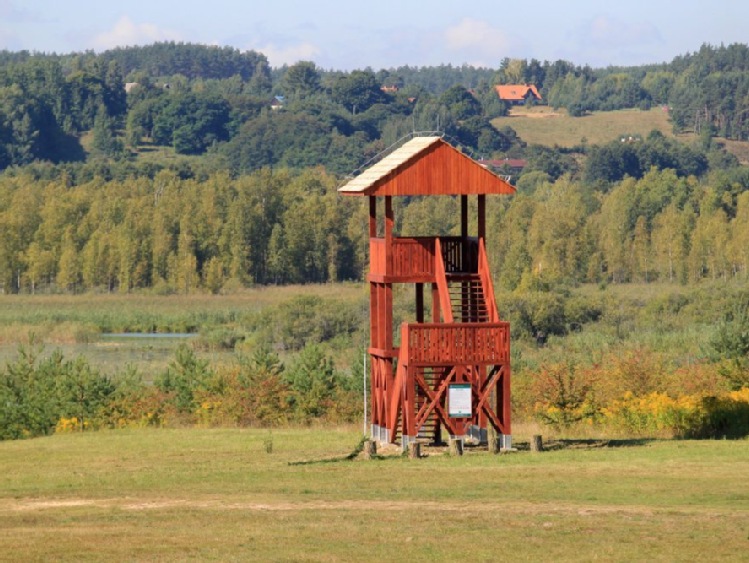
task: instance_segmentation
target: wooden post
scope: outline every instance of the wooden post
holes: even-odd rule
[[[451,456],[463,456],[463,440],[458,438],[450,438],[449,445],[449,452]]]
[[[502,385],[502,421],[504,424],[504,429],[503,433],[507,435],[512,435],[511,426],[511,403],[510,399],[511,395],[511,367],[509,361],[504,368],[504,375],[501,383]]]
[[[386,255],[385,274],[389,276],[392,272],[392,252],[394,219],[394,215],[392,201],[392,197],[388,195],[385,199],[385,221],[384,234],[386,250],[385,249]]]
[[[542,435],[533,435],[530,444],[530,448],[531,452],[542,452],[544,451],[542,439]]]
[[[468,266],[467,259],[469,246],[468,239],[468,195],[460,195],[461,209],[461,254],[461,269],[466,271]]]
[[[420,443],[416,442],[410,442],[408,445],[408,457],[411,459],[418,459],[421,457],[420,448]]]
[[[416,283],[415,286],[416,296],[415,294],[416,302],[416,320],[419,324],[424,322],[424,283]]]
[[[364,459],[369,460],[373,459],[376,455],[377,451],[376,440],[367,440],[364,442],[363,455]]]
[[[485,239],[486,235],[486,196],[482,194],[478,196],[478,220],[477,235],[479,239]]]
[[[500,453],[500,444],[496,429],[494,428],[493,424],[489,423],[487,425],[487,433],[488,451],[493,454],[497,454]]]

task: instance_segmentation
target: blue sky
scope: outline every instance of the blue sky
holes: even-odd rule
[[[749,43],[749,3],[745,0],[626,0],[537,0],[510,2],[483,0],[458,1],[384,0],[363,2],[327,0],[214,0],[197,2],[189,0],[0,0],[0,49],[66,53],[91,49],[98,52],[117,46],[139,45],[168,40],[230,46],[243,50],[253,49],[265,53],[273,67],[308,59],[325,69],[386,68],[403,65],[420,66],[446,63],[498,67],[503,57],[548,60],[562,59],[596,67],[664,62],[698,49],[703,44]]]

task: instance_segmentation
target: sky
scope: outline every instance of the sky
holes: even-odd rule
[[[668,62],[677,56],[697,51],[703,44],[749,43],[749,3],[745,0],[525,0],[505,3],[494,0],[370,0],[366,2],[331,0],[201,0],[0,0],[0,49],[64,54],[89,50],[99,52],[119,46],[145,45],[164,40],[234,47],[242,51],[253,50],[264,53],[273,68],[307,59],[326,70],[380,69],[400,66],[469,65],[496,68],[505,57],[554,61],[560,59],[594,68]]]

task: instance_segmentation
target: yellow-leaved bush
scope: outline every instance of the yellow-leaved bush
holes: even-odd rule
[[[535,407],[536,415],[544,422],[554,424],[572,420],[607,428],[631,435],[654,436],[669,436],[685,438],[737,438],[749,435],[749,387],[717,395],[692,394],[674,397],[662,392],[654,392],[639,396],[628,391],[620,398],[598,407],[584,402],[563,413],[558,405],[537,403]]]

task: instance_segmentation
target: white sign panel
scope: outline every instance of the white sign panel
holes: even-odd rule
[[[470,418],[472,415],[472,403],[471,384],[453,384],[448,386],[448,413],[450,418]]]

